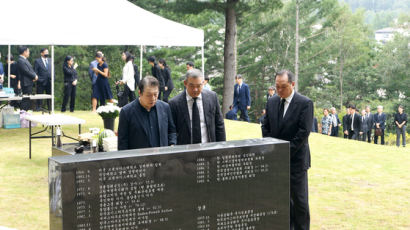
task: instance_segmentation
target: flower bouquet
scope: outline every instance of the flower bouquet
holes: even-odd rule
[[[115,118],[119,116],[120,110],[121,109],[117,106],[111,103],[107,103],[107,105],[98,107],[97,111],[96,111],[102,118],[104,122],[104,128],[107,129],[114,131],[114,128]]]

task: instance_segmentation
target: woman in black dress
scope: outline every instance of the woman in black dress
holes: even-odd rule
[[[66,56],[66,57],[63,64],[64,82],[64,94],[61,112],[65,112],[66,110],[66,106],[68,102],[68,101],[70,97],[70,112],[74,112],[75,102],[76,92],[77,78],[78,80],[76,69],[78,64],[74,64],[74,62],[73,57],[69,56]]]
[[[113,98],[108,79],[109,77],[109,72],[108,65],[105,61],[105,59],[101,53],[97,53],[96,55],[96,59],[98,62],[97,68],[93,68],[93,70],[97,75],[96,86],[97,90],[93,94],[93,100],[95,99],[99,99],[100,103],[100,105],[105,105],[106,101],[107,100],[112,103],[113,102]],[[93,111],[96,111],[96,108],[93,108]]]

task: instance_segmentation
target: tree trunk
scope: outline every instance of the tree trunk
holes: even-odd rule
[[[340,64],[339,74],[340,84],[340,111],[342,111],[343,107],[343,75],[344,61],[344,57],[345,56],[341,57]]]
[[[295,77],[295,90],[298,91],[298,81],[299,63],[299,2],[300,1],[296,0],[296,19],[295,26],[296,24],[295,39]]]
[[[225,33],[224,52],[224,77],[223,100],[223,105],[222,110],[224,114],[228,112],[229,108],[233,101],[234,87],[234,80],[236,73],[236,44],[235,46],[236,40],[236,15],[235,6],[238,0],[228,0],[227,3],[225,15],[226,21]]]

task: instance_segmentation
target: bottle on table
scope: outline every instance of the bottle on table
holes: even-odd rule
[[[61,136],[61,131],[60,127],[57,127],[56,131],[57,139],[57,147],[60,148],[62,147]]]

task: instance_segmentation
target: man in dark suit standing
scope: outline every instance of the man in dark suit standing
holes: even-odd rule
[[[152,76],[156,78],[158,80],[159,84],[159,92],[158,99],[161,100],[164,92],[165,90],[165,84],[164,77],[161,70],[159,66],[156,62],[156,60],[154,56],[150,56],[148,59],[149,64],[152,66],[151,70]]]
[[[171,110],[168,104],[159,100],[157,100],[159,91],[159,82],[154,77],[148,76],[141,80],[139,86],[139,93],[140,97],[123,107],[120,113],[118,132],[118,150],[136,149],[143,148],[157,147],[175,145],[176,143],[176,132],[172,117]]]
[[[51,94],[51,61],[49,57],[49,52],[47,48],[42,48],[40,52],[41,56],[41,57],[35,60],[34,65],[34,70],[38,77],[37,86],[37,94],[41,94],[45,92],[47,94]],[[41,110],[42,101],[43,100],[37,100],[37,111]],[[51,104],[51,103],[50,99],[47,99],[47,104],[48,110],[50,110]]]
[[[366,134],[367,138],[367,142],[369,143],[371,142],[371,138],[372,128],[374,124],[373,119],[373,115],[370,111],[370,106],[366,106],[365,108],[366,114],[366,118],[368,129]]]
[[[33,88],[34,82],[38,80],[38,77],[35,72],[32,66],[27,59],[29,57],[30,53],[29,49],[25,46],[21,46],[20,48],[19,46],[19,52],[20,56],[17,62],[17,69],[18,77],[20,80],[23,95],[32,95],[33,93]],[[31,108],[31,104],[30,99],[26,98],[23,98],[21,102],[20,108],[27,111]]]
[[[266,98],[267,96],[267,100],[268,100],[276,94],[274,93],[276,93],[274,88],[275,87],[271,86],[268,88],[268,92]]]
[[[21,46],[20,48],[19,46],[19,52],[20,56],[17,62],[17,69],[20,81],[21,81],[22,90],[23,94],[27,95],[31,95],[32,94],[34,82],[38,80],[38,77],[35,72],[32,66],[27,59],[29,57],[30,53],[29,49],[25,46]]]
[[[348,138],[351,139],[355,140],[359,140],[359,134],[360,136],[362,132],[361,127],[361,116],[357,113],[356,112],[356,107],[352,105],[351,104],[350,109],[351,113],[348,122]]]
[[[386,114],[384,113],[383,112],[383,106],[379,105],[378,107],[377,105],[377,113],[373,115],[374,129],[381,129],[381,136],[380,134],[381,141],[381,145],[383,145],[385,144],[384,139],[384,134],[386,118]],[[375,130],[374,143],[377,144],[378,142],[378,135],[377,137],[376,132]]]
[[[369,119],[366,115],[366,110],[363,109],[361,112],[361,130],[362,134],[360,136],[360,141],[366,141],[366,137],[368,133],[368,130],[371,129],[372,126],[367,125],[369,124],[368,119]]]
[[[348,139],[348,134],[349,134],[348,130],[348,126],[350,115],[350,108],[347,108],[346,113],[345,117],[344,115],[342,120],[343,122],[343,130],[345,140],[347,137]]]
[[[266,106],[266,114],[264,122],[262,126],[262,132],[264,137],[270,137],[282,139],[290,142],[290,169],[291,173],[290,178],[290,229],[310,229],[310,216],[308,198],[308,178],[307,171],[310,167],[310,151],[308,141],[309,134],[312,128],[313,114],[313,102],[308,98],[294,91],[295,82],[294,75],[290,71],[284,70],[276,74],[276,85],[277,95],[269,99]]]
[[[197,69],[187,71],[184,83],[186,90],[176,96],[169,101],[169,103],[176,128],[177,136],[177,144],[180,145],[201,143],[225,141],[226,137],[223,116],[219,104],[218,98],[215,92],[203,89],[204,79],[202,72]]]
[[[243,82],[242,76],[239,73],[235,78],[237,83],[234,87],[234,91],[233,110],[236,115],[239,109],[241,112],[240,118],[245,121],[249,122],[248,110],[250,109],[251,104],[251,100],[249,86]]]

